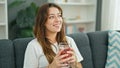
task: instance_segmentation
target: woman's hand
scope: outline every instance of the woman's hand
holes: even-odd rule
[[[68,62],[71,59],[68,56],[70,55],[66,53],[66,54],[62,54],[64,50],[60,50],[58,53],[54,58],[53,62],[48,66],[48,68],[61,68],[61,67],[67,67],[68,66],[68,63],[65,63]],[[71,60],[70,62],[73,62],[73,60]],[[68,57],[67,59],[66,57]],[[70,53],[71,53],[71,52]],[[72,59],[72,58],[71,58]]]
[[[72,48],[69,48],[69,51],[68,49],[67,54],[69,54],[69,57],[68,60],[69,58],[68,63],[71,65],[75,65],[77,63],[77,59],[74,51]]]
[[[68,57],[69,61],[68,59],[68,65],[69,63],[71,67],[74,68],[82,68],[82,64],[78,62],[77,63],[77,58],[73,49],[71,47],[67,52],[69,55],[69,59]]]

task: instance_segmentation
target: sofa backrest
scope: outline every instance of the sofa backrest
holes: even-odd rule
[[[84,59],[85,60],[81,62],[83,66],[83,68],[106,68],[104,67],[105,65],[107,56],[107,52],[108,38],[108,32],[106,31],[97,31],[99,32],[83,33],[69,34],[68,36],[72,37],[76,43],[78,48],[82,55]],[[18,38],[20,39],[16,39],[12,41],[10,40],[0,40],[0,68],[23,68],[24,56],[25,52],[28,42],[29,42],[34,38]]]
[[[79,50],[83,57],[84,61],[81,62],[83,66],[83,68],[93,68],[92,55],[89,43],[88,35],[87,37],[86,33],[75,33],[77,34],[73,34],[67,35],[73,38]]]
[[[14,50],[15,54],[15,68],[23,68],[24,56],[25,50],[27,46],[28,42],[29,42],[34,38],[18,38],[20,39],[15,39],[13,42],[14,48],[15,52]]]
[[[77,34],[73,34],[67,35],[73,38],[77,45],[77,46],[83,57],[84,59],[85,57],[84,61],[82,61],[83,68],[93,68],[92,57],[91,51],[89,43],[89,40],[86,34],[84,33],[75,33]],[[29,41],[33,39],[34,38],[22,38],[20,39],[16,39],[13,41],[15,52],[15,58],[16,68],[22,68],[23,67],[24,57],[25,50]]]
[[[13,45],[12,41],[10,40],[0,40],[0,68],[15,68],[14,56]]]
[[[88,34],[89,39],[92,52],[93,62],[94,68],[105,68],[105,65],[107,56],[107,52],[108,48],[107,49],[108,41],[108,31],[98,31],[89,33]]]

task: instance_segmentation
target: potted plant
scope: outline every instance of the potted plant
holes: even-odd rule
[[[35,22],[36,13],[38,8],[35,3],[31,3],[31,5],[25,9],[19,11],[17,15],[16,22],[17,25],[20,29],[20,33],[21,37],[26,37],[33,36],[33,33],[32,32],[33,26]]]
[[[10,27],[13,29],[11,30],[15,32],[12,33],[16,35],[15,39],[16,38],[21,37],[32,37],[33,35],[33,31],[32,31],[35,21],[36,13],[38,8],[35,3],[31,2],[33,3],[29,4],[31,5],[26,8],[21,10],[17,13],[17,16],[14,21],[10,23]]]

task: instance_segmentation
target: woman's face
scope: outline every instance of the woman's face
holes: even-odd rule
[[[48,33],[55,33],[60,32],[62,25],[63,20],[62,17],[61,12],[55,7],[50,7],[48,11],[48,16],[47,20],[45,24],[47,34]]]

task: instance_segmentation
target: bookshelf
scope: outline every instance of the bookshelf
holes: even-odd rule
[[[48,2],[52,2],[58,4],[63,10],[63,16],[66,23],[66,33],[68,34],[80,32],[93,32],[95,31],[96,19],[96,6],[97,0],[48,0]]]
[[[7,0],[0,0],[0,16],[1,14],[0,19],[0,39],[8,39],[8,25],[7,12]]]

